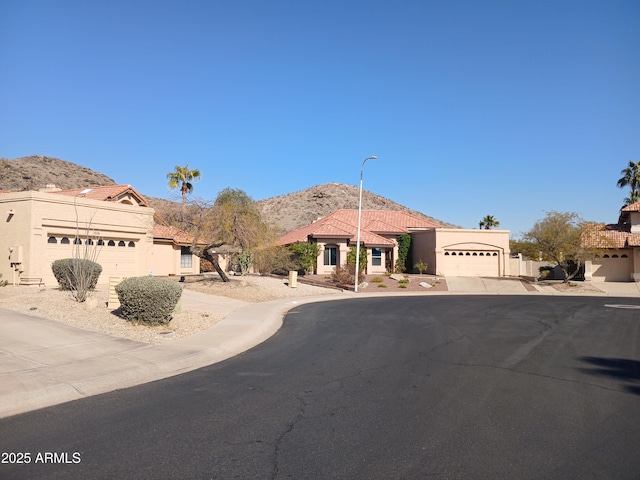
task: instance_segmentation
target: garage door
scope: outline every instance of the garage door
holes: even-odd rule
[[[443,275],[456,276],[480,276],[495,277],[500,276],[500,257],[497,251],[461,250],[445,250],[442,262],[438,269]]]
[[[128,240],[106,239],[102,241],[103,245],[97,246],[98,250],[98,256],[96,260],[102,267],[103,270],[99,279],[99,283],[103,283],[108,282],[108,276],[117,276],[128,277],[137,275],[137,242]],[[46,263],[48,271],[43,273],[49,274],[50,270],[50,266],[55,260],[67,258],[72,258],[74,251],[73,238],[61,236],[49,236],[46,251]],[[84,244],[80,246],[81,256],[85,246]],[[54,281],[52,273],[48,283]]]
[[[617,281],[624,282],[631,281],[632,265],[632,259],[627,253],[616,253],[612,254],[606,254],[601,257],[594,259],[592,263],[593,266],[592,281]]]

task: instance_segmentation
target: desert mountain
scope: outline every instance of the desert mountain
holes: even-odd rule
[[[337,183],[327,183],[292,193],[257,201],[258,205],[267,221],[278,226],[285,232],[304,226],[341,208],[358,209],[359,188],[355,186]],[[37,190],[49,184],[54,184],[61,189],[68,189],[94,186],[115,185],[114,180],[102,174],[76,164],[55,158],[38,155],[12,159],[0,159],[0,190],[20,191],[25,190]],[[391,200],[364,190],[363,195],[363,209],[376,210],[400,210],[448,227],[452,225],[408,208]],[[151,197],[147,197],[152,207],[162,211],[171,201]]]
[[[304,190],[263,200],[257,202],[265,218],[281,227],[285,231],[290,231],[312,223],[338,209],[358,209],[359,187],[338,183],[329,183],[314,186]],[[403,211],[428,220],[446,227],[455,227],[453,225],[408,208],[382,196],[363,190],[362,208],[366,210],[396,210]]]
[[[55,158],[38,155],[18,158],[12,160],[0,159],[0,190],[22,191],[27,190],[37,190],[44,187],[48,184],[54,184],[59,188],[66,189],[79,188],[89,186],[98,186],[115,185],[114,180],[102,174],[76,164]]]

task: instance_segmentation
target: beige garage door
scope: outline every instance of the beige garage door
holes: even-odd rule
[[[96,261],[102,266],[102,272],[99,281],[101,283],[108,282],[108,276],[120,276],[125,277],[136,276],[138,255],[137,253],[138,247],[137,242],[129,240],[109,239],[103,239],[103,245],[97,246],[98,250],[98,256]],[[67,258],[72,258],[74,249],[73,238],[52,235],[48,237],[48,241],[46,251],[46,264],[50,271],[50,266],[55,260]],[[81,256],[85,246],[84,244],[80,246]]]
[[[500,276],[500,257],[497,251],[459,250],[445,250],[442,264],[438,269],[443,275],[456,276],[480,276],[495,277]]]
[[[624,282],[631,281],[632,263],[632,259],[627,253],[619,253],[617,254],[605,254],[604,256],[594,259],[592,263],[593,267],[592,280],[597,281]]]

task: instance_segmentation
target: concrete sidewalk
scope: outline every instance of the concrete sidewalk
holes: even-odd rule
[[[348,292],[259,303],[251,303],[185,290],[183,294],[183,308],[199,311],[222,313],[226,318],[206,331],[165,344],[153,345],[123,339],[0,308],[0,418],[151,381],[182,373],[221,361],[243,352],[267,339],[280,328],[285,313],[295,306],[308,303],[353,298],[378,297],[382,294],[356,294]],[[448,277],[446,281],[450,290],[439,294],[563,294],[550,287],[538,288],[530,293],[518,279],[499,279],[460,277]],[[597,284],[603,296],[640,297],[640,290],[635,283]]]

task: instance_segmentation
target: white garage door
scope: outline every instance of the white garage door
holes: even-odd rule
[[[445,250],[442,262],[438,269],[443,275],[456,276],[480,276],[495,277],[500,276],[500,257],[497,251],[461,250]]]

